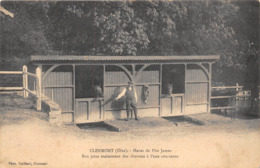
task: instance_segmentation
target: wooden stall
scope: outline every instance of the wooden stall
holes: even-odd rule
[[[137,92],[138,100],[137,104],[139,117],[162,117],[184,115],[196,113],[210,112],[211,74],[212,69],[212,64],[220,58],[216,55],[211,55],[207,56],[31,56],[32,62],[42,70],[42,93],[44,94],[60,105],[62,109],[62,118],[63,122],[68,123],[72,122],[77,123],[85,123],[126,118],[126,109],[123,97],[117,101],[115,99],[129,81],[133,82]],[[96,94],[97,89],[102,93]]]

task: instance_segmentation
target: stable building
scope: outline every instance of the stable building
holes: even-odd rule
[[[42,71],[42,75],[41,79],[42,85],[42,93],[60,105],[62,112],[62,121],[65,123],[84,123],[97,122],[107,120],[122,119],[126,118],[126,109],[124,99],[115,100],[121,90],[127,86],[129,81],[133,81],[138,98],[137,106],[138,108],[138,117],[158,117],[177,116],[198,113],[205,113],[210,112],[210,105],[212,64],[221,58],[217,55],[209,55],[205,56],[31,56],[32,63],[38,66]]]

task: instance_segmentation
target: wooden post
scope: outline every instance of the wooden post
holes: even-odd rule
[[[101,104],[102,116],[101,116],[104,121],[105,117],[105,108],[103,102],[104,104],[105,98],[105,92],[106,86],[105,88],[106,84],[106,75],[105,77],[106,73],[106,65],[102,65],[103,67],[103,91],[104,101],[101,102]]]
[[[209,74],[208,78],[209,76],[208,81],[208,111],[210,114],[211,110],[211,102],[212,90],[211,86],[212,88],[212,65],[213,64],[209,63],[209,73],[207,74]]]
[[[41,109],[41,67],[37,67],[39,68],[36,68],[37,83],[36,89],[37,99],[37,110],[40,111]]]
[[[159,82],[160,84],[159,85],[160,89],[159,94],[159,98],[160,108],[159,115],[161,118],[162,114],[162,109],[163,111],[162,102],[161,96],[162,94],[162,64],[158,65],[160,66],[160,68],[159,72],[160,70],[159,75]]]
[[[27,67],[25,64],[23,67],[23,86],[24,94],[24,98],[27,98],[28,96],[28,92],[24,89],[28,89],[28,75],[26,74],[27,72]]]
[[[186,94],[187,90],[187,78],[188,80],[187,76],[188,70],[187,72],[188,64],[185,63],[184,66],[185,70],[184,75],[185,73],[185,84],[184,89],[185,89],[184,93],[185,91],[184,95],[183,108],[183,112],[181,113],[185,114],[186,101],[187,97],[186,99],[187,95],[186,97],[187,93]]]
[[[238,86],[240,85],[237,83],[236,84],[236,95],[238,96],[239,90]],[[236,97],[235,100],[238,100],[240,98],[238,97]]]
[[[36,87],[36,82],[34,80],[33,85],[33,91],[35,91]],[[37,80],[37,79],[36,78],[36,80]]]
[[[76,108],[76,87],[75,89],[76,85],[76,82],[75,84],[76,80],[76,75],[75,77],[76,73],[75,64],[73,64],[72,67],[72,75],[73,79],[72,77],[73,82],[72,80],[73,86],[73,112],[74,110],[73,117],[73,122],[75,122]]]

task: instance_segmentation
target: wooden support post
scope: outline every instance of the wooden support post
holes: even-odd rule
[[[159,84],[160,82],[159,87],[160,87],[159,96],[160,109],[159,114],[160,118],[162,115],[162,109],[163,111],[162,102],[161,96],[162,94],[162,64],[158,65],[160,66],[159,72],[160,70],[159,75]]]
[[[28,92],[24,89],[28,89],[28,75],[26,74],[27,72],[27,67],[25,64],[23,67],[23,86],[24,94],[24,98],[27,98],[28,96]]]
[[[132,68],[132,76],[134,76],[135,72],[135,65],[133,64],[131,64]]]
[[[105,77],[106,73],[106,65],[103,65],[103,95],[105,98],[105,92],[106,86],[105,88],[106,84],[106,75]],[[103,103],[105,102],[103,100],[101,103],[101,108],[102,112],[101,117],[103,118],[100,118],[104,120],[105,118],[105,108]]]
[[[187,92],[186,94],[187,90],[187,78],[188,80],[187,75],[188,71],[187,70],[188,64],[185,63],[184,65],[185,71],[184,69],[185,81],[185,87],[184,85],[185,92],[184,90],[185,94],[184,92],[183,106],[183,114],[185,114],[186,101],[187,97],[186,99],[187,95]]]
[[[36,89],[36,82],[34,80],[33,85],[33,91],[37,90]],[[37,79],[36,78],[36,80],[37,80]]]
[[[37,110],[40,111],[41,109],[41,70],[42,72],[41,67],[37,67],[39,68],[36,68],[37,83],[36,89],[37,99]]]
[[[208,110],[206,111],[211,112],[211,102],[212,88],[211,89],[212,83],[212,65],[213,64],[209,63],[209,69],[208,76],[209,74],[208,78],[209,76],[208,81],[209,79],[208,83],[209,81],[208,86]]]
[[[73,80],[72,84],[73,82],[73,112],[74,110],[73,117],[73,122],[75,122],[76,107],[76,87],[75,89],[76,85],[75,83],[76,81],[76,75],[75,77],[76,73],[75,64],[73,64],[72,67]]]

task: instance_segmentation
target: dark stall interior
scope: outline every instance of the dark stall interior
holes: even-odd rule
[[[184,93],[185,91],[185,66],[183,65],[163,65],[162,68],[162,94],[173,94]]]
[[[103,67],[101,66],[97,66],[88,65],[84,66],[76,66],[75,69],[75,86],[76,98],[88,98],[103,97]]]

